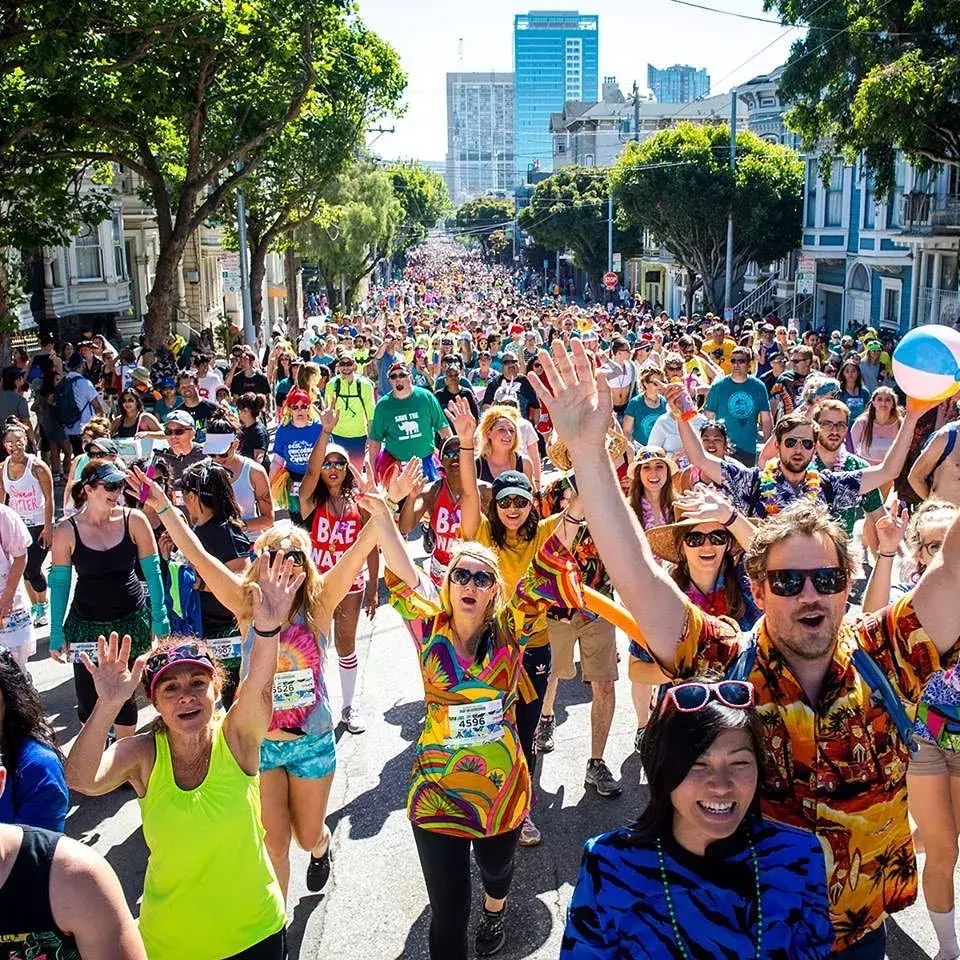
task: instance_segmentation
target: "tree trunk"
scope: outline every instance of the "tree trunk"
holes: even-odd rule
[[[174,235],[161,250],[157,260],[153,287],[147,296],[148,310],[144,323],[147,345],[153,348],[165,345],[171,333],[171,325],[177,304],[177,271],[190,234],[182,237]]]
[[[252,323],[255,334],[259,334],[266,340],[262,329],[263,313],[263,282],[265,274],[265,258],[268,252],[265,246],[261,244],[255,246],[251,244],[250,253],[250,288]]]
[[[339,307],[339,290],[338,286],[334,280],[324,277],[323,280],[327,293],[328,307],[332,315]]]
[[[285,252],[285,275],[287,291],[287,336],[295,345],[298,341],[303,317],[303,311],[301,277],[301,260],[292,246],[288,246]]]
[[[688,319],[692,316],[694,295],[696,291],[696,273],[690,268],[686,268],[686,274],[685,295],[684,299],[685,303],[685,314]]]

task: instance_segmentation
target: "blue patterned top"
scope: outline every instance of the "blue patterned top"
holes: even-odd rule
[[[671,923],[654,841],[639,840],[629,827],[588,840],[569,911],[559,960],[683,960]],[[731,838],[711,844],[705,857],[699,857],[680,847],[671,837],[663,838],[664,858],[673,908],[687,954],[692,960],[746,960],[755,956],[757,914],[754,875],[750,851],[742,829]],[[821,847],[813,833],[756,818],[750,824],[758,859],[763,920],[762,953],[763,960],[819,960],[830,955],[835,936],[828,915],[825,863]]]

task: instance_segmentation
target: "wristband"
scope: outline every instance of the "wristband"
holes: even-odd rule
[[[738,516],[738,511],[735,509],[733,509],[731,515],[727,520],[723,522],[723,527],[730,527],[737,518]]]
[[[263,631],[254,624],[254,632],[259,636],[267,638],[271,638],[276,636],[282,631],[282,625],[281,625],[270,631]]]
[[[157,511],[157,517],[161,516],[172,508],[172,504],[168,503],[166,507],[161,510]]]
[[[877,556],[881,557],[892,558],[897,556],[897,552],[895,551],[892,553],[886,553],[878,551]]]
[[[470,451],[474,451],[475,447],[468,447],[460,446],[460,450]]]

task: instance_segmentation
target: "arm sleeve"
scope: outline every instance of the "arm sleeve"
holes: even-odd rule
[[[63,630],[63,625],[66,613],[72,575],[72,567],[68,565],[53,565],[48,578],[50,590],[50,640],[49,645],[51,650],[60,650],[64,645],[65,640]]]
[[[14,810],[17,822],[33,827],[62,832],[68,807],[69,793],[65,781],[62,762],[53,750],[34,741],[28,741],[18,760],[14,790]]]
[[[152,621],[152,631],[159,637],[164,636],[170,633],[170,626],[166,608],[164,591],[160,568],[159,554],[155,553],[141,559],[140,563],[146,578],[150,598]]]

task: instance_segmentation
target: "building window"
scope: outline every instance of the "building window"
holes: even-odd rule
[[[125,259],[125,254],[123,242],[122,217],[120,211],[114,211],[112,218],[112,230],[113,242],[114,264],[115,274],[118,280],[126,279],[128,276]]]
[[[815,159],[808,159],[806,164],[807,168],[806,173],[806,201],[805,224],[808,228],[816,226],[816,208],[817,186],[818,175],[817,162]]]
[[[863,226],[866,230],[875,228],[876,207],[875,190],[875,175],[872,170],[868,170],[864,178],[863,207]]]
[[[832,161],[830,177],[826,191],[825,214],[824,225],[830,227],[837,227],[842,225],[843,177],[843,166],[841,160],[836,159]]]
[[[901,295],[901,281],[888,278],[881,278],[881,324],[886,327],[898,329],[900,325]]]
[[[886,228],[891,229],[900,225],[902,212],[905,174],[905,163],[899,153],[895,162],[894,177],[894,185],[887,199]]]
[[[88,225],[84,225],[74,241],[77,275],[78,280],[99,280],[103,278],[100,244],[98,230]]]

